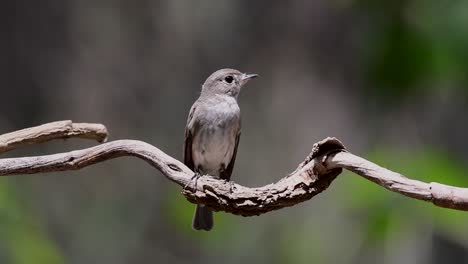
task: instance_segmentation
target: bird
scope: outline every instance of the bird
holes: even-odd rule
[[[241,118],[240,109],[238,103],[238,96],[242,87],[250,80],[258,76],[258,74],[243,73],[235,69],[225,68],[212,73],[206,80],[202,86],[201,92],[199,97],[192,106],[189,113],[185,130],[184,151],[184,164],[191,169],[195,174],[195,179],[201,175],[210,175],[228,181],[230,180],[235,161],[241,133]],[[202,204],[198,204],[195,210],[191,227],[195,230],[203,230],[208,231],[213,228],[213,211]]]

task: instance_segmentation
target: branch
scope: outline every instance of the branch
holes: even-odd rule
[[[72,170],[77,170],[106,160],[124,156],[134,156],[144,160],[159,171],[170,180],[184,187],[182,192],[188,200],[194,203],[202,203],[217,211],[224,211],[245,216],[257,215],[297,204],[310,199],[328,188],[331,183],[341,172],[343,167],[387,189],[414,198],[431,202],[438,206],[462,210],[468,210],[468,189],[449,186],[436,183],[426,183],[409,179],[399,174],[379,166],[371,162],[347,152],[341,142],[333,138],[328,138],[315,144],[310,155],[301,163],[295,171],[276,182],[262,187],[252,188],[245,187],[232,182],[227,182],[207,175],[201,177],[196,181],[190,180],[195,173],[182,163],[166,154],[157,148],[145,142],[134,140],[119,140],[80,150],[44,156],[0,159],[0,176]],[[62,138],[66,135],[75,137],[75,133],[56,133],[46,139]],[[45,140],[33,140],[34,136],[29,135],[30,143],[42,142]]]
[[[361,176],[391,191],[402,194],[409,197],[431,202],[435,205],[442,207],[468,211],[468,188],[463,188],[446,185],[435,182],[427,183],[416,180],[410,179],[400,174],[379,166],[367,160],[347,152],[339,152],[329,156],[324,165],[329,169],[338,168],[344,168]]]
[[[65,121],[59,121],[45,124],[38,126],[0,135],[0,154],[26,145],[41,143],[54,139],[62,139],[75,137],[98,140],[96,141],[101,142],[106,141],[108,135],[107,130],[102,124],[78,123],[73,123],[69,120]]]
[[[124,156],[134,156],[144,160],[157,169],[170,180],[182,186],[187,186],[183,192],[189,201],[196,203],[202,203],[215,209],[229,212],[246,216],[251,215],[256,215],[284,207],[293,205],[306,200],[326,189],[331,181],[338,175],[341,169],[333,169],[328,172],[323,171],[323,176],[319,179],[314,171],[318,169],[316,161],[310,157],[298,167],[296,171],[276,183],[257,188],[248,188],[234,183],[216,179],[210,176],[203,176],[198,179],[195,187],[191,179],[194,173],[182,163],[166,154],[157,148],[145,142],[134,140],[117,140],[86,149],[51,155],[33,157],[13,158],[0,159],[0,176],[73,170],[77,170],[106,160]]]

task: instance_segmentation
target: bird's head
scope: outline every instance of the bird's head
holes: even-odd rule
[[[233,69],[222,69],[215,72],[209,76],[203,85],[202,93],[219,94],[226,94],[235,97],[239,94],[240,90],[249,80],[258,76],[257,74],[253,74],[241,73],[240,71]]]

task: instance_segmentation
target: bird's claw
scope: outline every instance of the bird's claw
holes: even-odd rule
[[[234,182],[230,181],[228,182],[229,184],[229,190],[232,195],[234,188]]]
[[[193,176],[191,178],[189,182],[184,186],[184,190],[188,188],[187,187],[194,181],[195,182],[194,185],[194,189],[197,189],[197,185],[198,179],[203,175],[199,174],[201,173],[195,172]]]

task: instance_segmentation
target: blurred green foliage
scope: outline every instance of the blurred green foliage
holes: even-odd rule
[[[431,89],[441,87],[437,84],[463,84],[461,85],[442,85],[444,89],[454,87],[461,88],[467,93],[468,78],[466,74],[468,70],[468,30],[466,26],[468,22],[468,1],[437,1],[431,0],[401,1],[357,1],[358,7],[370,13],[373,22],[370,26],[374,32],[370,35],[368,51],[367,76],[369,81],[368,92],[384,97],[389,96],[394,99],[410,94],[419,89]]]
[[[54,264],[65,263],[60,251],[54,241],[49,238],[46,232],[41,225],[40,218],[35,216],[32,209],[26,204],[21,203],[18,199],[15,186],[7,177],[0,179],[0,233],[2,237],[6,242],[7,248],[3,249],[6,253],[7,257],[12,264],[27,264],[31,263],[46,264]]]
[[[430,203],[419,201],[405,197],[399,194],[383,191],[381,187],[371,182],[346,172],[339,180],[342,185],[346,186],[347,193],[342,201],[352,211],[364,213],[365,217],[368,240],[375,242],[383,241],[393,234],[401,234],[406,229],[424,224],[431,224],[439,230],[443,230],[449,236],[461,238],[468,234],[467,222],[468,216],[465,212],[445,209],[434,206]],[[468,186],[468,179],[466,175],[466,166],[454,156],[442,150],[437,150],[429,148],[422,149],[411,152],[394,149],[390,146],[383,146],[369,153],[368,159],[382,166],[414,179],[426,182],[435,182],[458,186]]]

